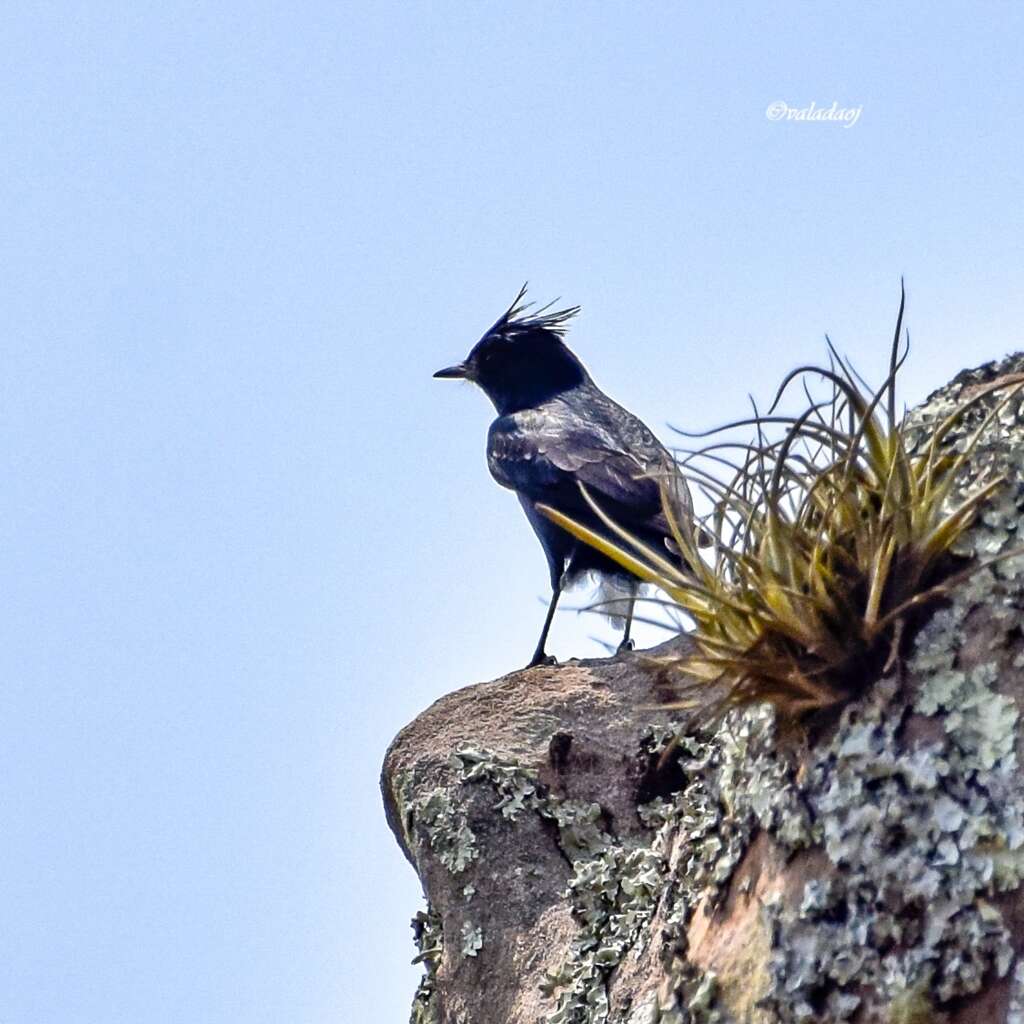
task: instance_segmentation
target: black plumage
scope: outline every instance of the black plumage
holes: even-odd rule
[[[537,510],[538,503],[550,506],[605,535],[611,535],[581,494],[580,483],[614,521],[660,552],[674,546],[662,506],[660,482],[670,481],[676,516],[683,523],[692,519],[689,495],[669,452],[642,422],[603,393],[564,342],[565,327],[580,307],[530,314],[523,287],[514,303],[481,338],[464,362],[437,372],[434,377],[468,379],[479,385],[493,402],[499,416],[489,428],[487,454],[489,470],[498,484],[515,491],[547,557],[553,594],[531,665],[548,660],[543,649],[561,589],[590,572],[629,598],[622,647],[628,647],[633,605],[640,581],[606,556],[555,525]]]

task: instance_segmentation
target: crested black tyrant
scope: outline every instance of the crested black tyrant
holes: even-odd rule
[[[663,488],[670,497],[677,522],[692,523],[690,496],[670,453],[638,418],[604,394],[563,339],[569,322],[579,311],[579,306],[549,312],[550,305],[531,314],[524,287],[508,310],[488,329],[463,362],[436,372],[435,377],[471,380],[489,396],[498,414],[488,432],[487,463],[496,482],[515,492],[547,558],[552,594],[537,646],[529,665],[550,661],[544,652],[547,636],[561,590],[589,572],[599,577],[603,592],[628,601],[621,649],[629,649],[633,605],[641,582],[597,549],[586,545],[545,517],[536,506],[546,505],[607,536],[609,532],[587,502],[580,484],[614,521],[655,550],[676,549],[662,502]]]

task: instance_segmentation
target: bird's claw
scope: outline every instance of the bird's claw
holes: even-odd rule
[[[624,652],[632,652],[635,648],[635,641],[631,639],[626,639],[618,646],[616,654],[620,654]]]
[[[536,654],[526,667],[529,668],[540,666],[553,666],[558,664],[557,660],[553,655],[540,654]]]

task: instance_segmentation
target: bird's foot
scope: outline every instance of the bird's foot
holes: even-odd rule
[[[525,667],[530,668],[540,666],[551,666],[559,664],[554,656],[548,655],[542,652],[537,652]]]
[[[618,647],[616,653],[620,654],[624,652],[632,652],[635,648],[635,641],[631,639],[623,640]]]

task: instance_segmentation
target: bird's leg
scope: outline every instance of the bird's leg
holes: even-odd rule
[[[630,633],[633,616],[636,597],[635,595],[630,598],[626,617],[623,638],[617,650],[617,654],[626,651],[632,651],[635,646],[634,642],[630,638]]]
[[[564,574],[553,587],[552,595],[537,646],[532,658],[527,667],[531,667],[543,664],[554,664],[556,659],[545,654],[546,641],[564,581]]]

